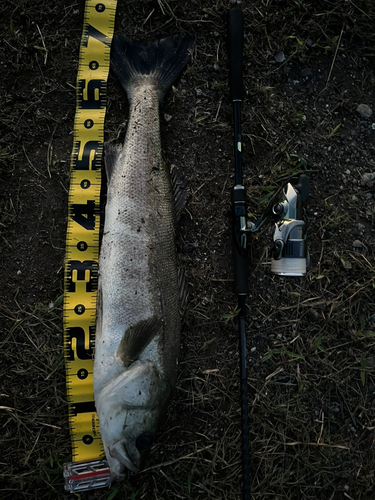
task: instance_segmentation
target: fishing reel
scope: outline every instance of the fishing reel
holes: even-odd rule
[[[273,197],[264,213],[258,220],[248,231],[253,233],[259,230],[262,225],[268,220],[272,220],[275,224],[274,231],[272,252],[271,271],[277,275],[288,276],[302,276],[306,274],[306,268],[309,264],[309,256],[306,239],[306,224],[303,218],[304,213],[303,205],[306,201],[309,195],[310,185],[308,177],[302,174],[298,179],[298,183],[293,186],[290,182],[285,186]]]

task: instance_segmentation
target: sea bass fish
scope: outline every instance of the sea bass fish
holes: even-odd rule
[[[162,158],[160,131],[159,106],[165,94],[187,64],[195,42],[188,36],[169,37],[146,46],[137,45],[121,35],[114,38],[111,67],[126,91],[130,105],[129,119],[124,146],[105,145],[105,160],[108,183],[104,230],[100,253],[96,337],[94,368],[94,392],[102,439],[112,476],[121,479],[125,467],[135,472],[142,469],[175,382],[180,343],[180,289],[175,246],[176,208],[173,183],[170,172]]]

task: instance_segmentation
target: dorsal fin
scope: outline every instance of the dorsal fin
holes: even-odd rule
[[[135,324],[130,326],[125,332],[115,355],[120,358],[125,367],[130,366],[133,362],[137,360],[139,356],[143,351],[160,331],[162,326],[162,320],[155,316],[154,316],[146,320],[142,320]]]
[[[119,156],[121,153],[123,148],[122,144],[113,144],[109,142],[104,142],[104,148],[105,156],[104,156],[107,179],[108,185],[110,182],[111,176],[114,170],[114,168]]]
[[[171,180],[173,193],[175,201],[176,217],[177,221],[178,221],[183,210],[185,206],[186,201],[187,187],[187,181],[185,177],[181,174],[179,172],[176,167],[172,164],[171,171]]]

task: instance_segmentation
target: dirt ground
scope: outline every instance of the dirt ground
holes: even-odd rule
[[[241,453],[238,340],[235,313],[238,301],[232,290],[230,193],[234,180],[232,109],[229,98],[225,14],[233,2],[193,0],[119,1],[115,29],[142,43],[183,31],[195,37],[197,48],[194,60],[173,92],[166,97],[161,112],[164,157],[188,179],[189,195],[186,209],[181,219],[177,247],[191,289],[184,320],[178,383],[145,471],[127,474],[125,481],[105,490],[78,495],[63,493],[62,466],[71,459],[62,344],[62,300],[69,169],[75,108],[75,88],[84,1],[13,0],[0,6],[0,235],[0,498],[5,499],[221,499],[232,500],[241,498]],[[245,18],[243,133],[244,177],[247,191],[249,219],[253,221],[263,213],[270,195],[301,172],[310,176],[311,190],[306,212],[311,263],[304,278],[281,278],[271,274],[268,252],[273,237],[269,226],[252,236],[249,245],[250,293],[246,303],[249,383],[250,480],[253,499],[375,500],[375,280],[374,181],[363,175],[375,172],[375,33],[375,6],[371,0],[255,0],[241,3]],[[105,139],[123,138],[128,116],[128,103],[119,82],[110,74]]]

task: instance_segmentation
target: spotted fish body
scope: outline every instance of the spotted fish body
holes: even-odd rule
[[[111,66],[126,90],[130,104],[129,122],[123,147],[105,144],[105,152],[108,187],[105,221],[99,264],[98,310],[94,370],[94,393],[104,447],[112,475],[117,478],[122,477],[124,466],[136,472],[142,468],[175,382],[177,361],[180,347],[180,294],[175,245],[176,212],[170,173],[162,158],[160,134],[159,106],[166,92],[188,61],[194,42],[188,37],[167,38],[145,47],[134,44],[123,36],[114,39],[114,52]]]

